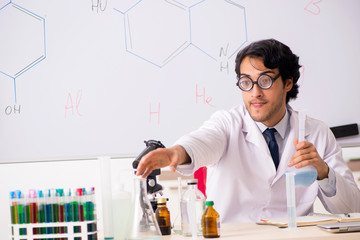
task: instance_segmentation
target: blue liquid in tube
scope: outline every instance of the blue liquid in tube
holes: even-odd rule
[[[310,170],[312,171],[302,171],[296,172],[295,177],[295,185],[308,186],[310,186],[317,178],[317,171],[316,171]]]

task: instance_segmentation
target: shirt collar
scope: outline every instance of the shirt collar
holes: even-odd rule
[[[273,128],[275,128],[277,132],[278,132],[282,139],[284,139],[285,135],[289,120],[289,114],[287,109],[286,107],[286,111],[284,116],[280,121],[280,122],[276,124]],[[263,133],[268,127],[262,123],[260,122],[255,122],[261,131]]]

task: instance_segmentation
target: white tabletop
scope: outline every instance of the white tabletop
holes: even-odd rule
[[[274,240],[289,239],[305,239],[309,240],[314,239],[321,239],[325,240],[332,239],[338,239],[345,240],[350,239],[355,240],[360,240],[360,232],[336,233],[330,233],[322,230],[315,226],[301,227],[294,230],[290,230],[286,228],[279,228],[275,226],[267,225],[258,225],[254,223],[234,223],[230,224],[221,224],[221,236],[217,239],[237,240],[241,239],[252,240],[265,240],[270,239]],[[162,237],[162,240],[181,240],[192,239],[192,237],[184,237],[178,234],[172,233],[172,235]],[[196,239],[205,239],[201,235]]]

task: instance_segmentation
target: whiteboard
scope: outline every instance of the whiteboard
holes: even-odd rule
[[[306,110],[308,115],[323,120],[330,127],[360,122],[358,69],[360,52],[360,0],[299,0],[295,1],[279,0],[244,0],[234,1],[212,0],[199,1],[145,0],[84,0],[80,1],[14,0],[0,0],[0,141],[1,147],[0,162],[18,162],[105,155],[123,155],[136,156],[145,148],[143,140],[158,139],[166,146],[171,146],[177,138],[197,128],[217,110],[230,108],[242,103],[241,91],[235,86],[234,60],[237,52],[252,41],[268,38],[275,38],[288,45],[300,58],[302,69],[300,93],[297,100],[290,102],[293,108]],[[339,140],[342,145],[360,145],[360,135]]]

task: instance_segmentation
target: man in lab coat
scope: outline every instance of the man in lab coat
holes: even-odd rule
[[[287,46],[273,38],[252,43],[238,53],[236,60],[237,85],[242,92],[244,104],[227,111],[218,111],[196,131],[182,137],[170,148],[159,148],[145,155],[140,162],[137,174],[145,177],[155,169],[169,166],[172,171],[177,171],[185,175],[190,175],[200,167],[208,166],[207,189],[207,197],[215,202],[222,222],[234,222],[257,221],[263,218],[287,217],[285,170],[291,167],[298,169],[312,165],[317,171],[317,180],[308,187],[300,187],[296,189],[297,216],[306,215],[312,212],[314,202],[317,196],[329,212],[337,213],[360,212],[360,191],[355,182],[351,173],[343,159],[341,149],[329,128],[322,121],[307,117],[305,126],[304,141],[299,141],[299,114],[288,105],[289,100],[296,99],[298,92],[299,65],[298,58]],[[270,151],[269,146],[273,141],[264,131],[269,128],[275,130],[275,153]]]

